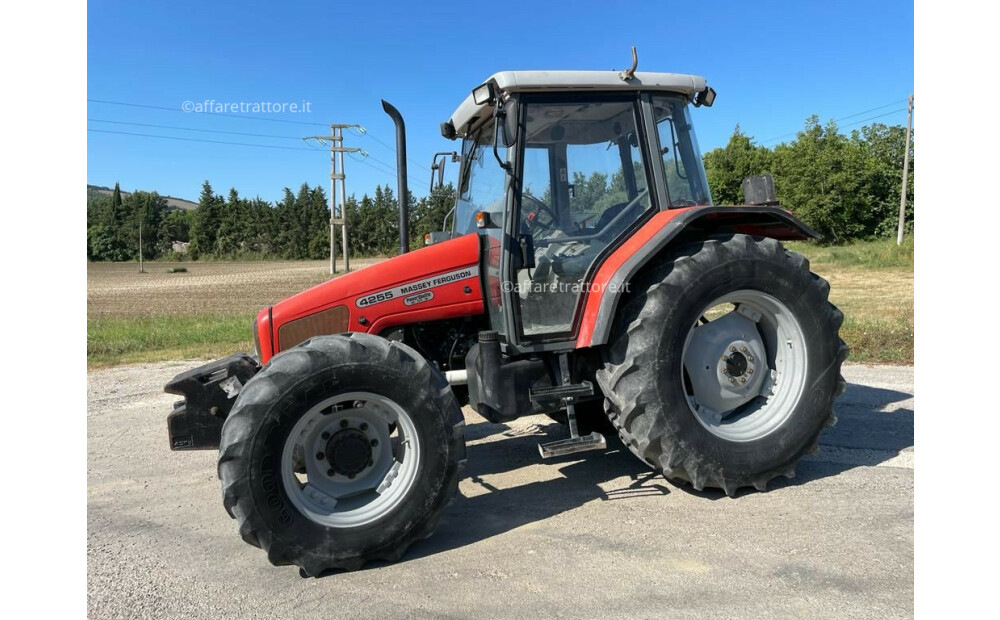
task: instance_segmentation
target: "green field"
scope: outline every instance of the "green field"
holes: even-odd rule
[[[187,273],[167,273],[174,263],[146,263],[146,273],[140,274],[134,264],[88,263],[87,365],[96,366],[187,358],[216,358],[237,351],[252,351],[250,324],[258,309],[330,278],[324,261],[290,262],[256,262],[197,262],[185,264]],[[891,240],[836,246],[821,246],[805,243],[788,243],[789,248],[809,256],[812,269],[831,283],[831,299],[846,315],[841,335],[851,348],[851,362],[913,364],[913,241],[898,247]]]

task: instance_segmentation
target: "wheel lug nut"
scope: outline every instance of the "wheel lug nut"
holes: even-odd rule
[[[730,378],[730,383],[734,384],[736,383],[736,379],[734,378]]]
[[[318,460],[324,460],[325,458],[325,454],[322,452],[320,452],[316,454],[317,461]]]
[[[730,352],[736,352],[736,350],[735,346],[730,346],[729,349]]]
[[[740,383],[745,384],[747,381],[748,380],[744,377],[740,379]]]
[[[754,373],[754,369],[753,368],[749,368],[747,372],[749,373],[747,374],[752,374]]]
[[[330,433],[325,431],[321,433],[321,438],[324,440],[328,440],[330,437]]]
[[[379,443],[377,439],[372,439],[370,443],[371,446],[374,447],[378,446],[378,442]]]
[[[327,475],[331,477],[335,475],[335,470],[331,468],[332,469],[328,469],[327,474]]]
[[[752,355],[748,355],[750,356],[747,356],[748,361],[752,362],[753,360],[754,362],[754,357]]]
[[[742,347],[741,348],[741,352],[745,353],[749,350],[744,346]]]
[[[363,422],[364,423],[361,423],[359,427],[361,431],[366,431],[368,428],[368,424]]]
[[[341,428],[345,428],[348,426],[348,422],[346,419],[342,419],[339,424]]]

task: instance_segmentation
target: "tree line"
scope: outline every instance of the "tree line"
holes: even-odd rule
[[[768,173],[773,176],[777,197],[781,204],[822,235],[825,242],[840,243],[851,240],[894,236],[897,227],[906,137],[904,127],[876,123],[846,135],[840,132],[835,123],[820,124],[818,117],[812,116],[794,141],[770,148],[757,144],[737,126],[726,146],[705,153],[704,160],[708,180],[715,204],[737,204],[743,201],[741,183],[745,177]],[[913,146],[910,142],[910,167],[906,196],[906,226],[912,230],[914,185],[913,162]]]
[[[704,153],[704,164],[715,204],[742,204],[742,179],[765,173],[772,174],[779,202],[834,244],[856,239],[891,236],[896,230],[906,128],[875,123],[843,135],[832,121],[823,126],[814,115],[794,140],[768,149],[736,127],[726,146]],[[136,191],[123,198],[117,183],[112,194],[87,195],[87,255],[93,261],[126,261],[138,259],[141,230],[143,259],[325,259],[329,252],[328,199],[323,188],[303,184],[296,193],[285,187],[282,199],[273,203],[258,198],[242,198],[234,188],[225,196],[216,193],[208,181],[204,182],[196,210],[169,210],[165,198],[154,192]],[[376,187],[372,196],[348,197],[345,202],[352,256],[392,255],[398,251],[398,205],[393,190],[388,185]],[[450,184],[419,200],[408,195],[412,247],[420,247],[425,233],[439,230],[454,201],[454,188]],[[586,179],[577,179],[578,197],[589,196],[587,204],[607,204],[619,193],[614,179],[601,178],[598,186]],[[914,173],[910,172],[907,190],[907,227],[912,229]],[[177,242],[188,244],[183,252],[174,251]]]
[[[285,187],[282,200],[272,203],[259,198],[245,199],[234,188],[225,196],[216,193],[208,181],[204,181],[197,208],[189,211],[168,209],[166,200],[155,192],[135,191],[123,199],[117,183],[111,195],[88,195],[87,216],[87,255],[91,261],[129,261],[138,259],[140,229],[143,237],[142,255],[144,259],[285,259],[290,260],[321,259],[329,256],[329,221],[328,198],[323,188],[303,184],[296,193]],[[373,196],[349,196],[344,204],[350,236],[350,252],[356,256],[387,256],[399,251],[398,204],[393,190],[387,185],[376,187]],[[453,203],[454,188],[449,184],[418,200],[409,195],[411,246],[420,247],[425,233],[441,229],[445,216]]]

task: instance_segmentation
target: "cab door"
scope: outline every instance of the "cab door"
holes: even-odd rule
[[[533,264],[518,268],[514,260],[510,285],[514,328],[521,348],[573,340],[591,274],[609,250],[616,246],[638,222],[650,213],[655,203],[644,153],[646,146],[638,95],[634,93],[600,95],[578,94],[522,96],[520,103],[522,130],[518,146],[517,168],[522,190],[517,198],[515,252],[528,243],[533,247]]]

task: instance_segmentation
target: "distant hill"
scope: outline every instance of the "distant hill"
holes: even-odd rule
[[[193,210],[197,208],[198,204],[189,200],[168,196],[163,196],[169,209]],[[101,195],[113,195],[113,188],[102,186],[91,185],[87,184],[87,194],[88,198]],[[123,199],[131,193],[122,190],[121,193]]]

